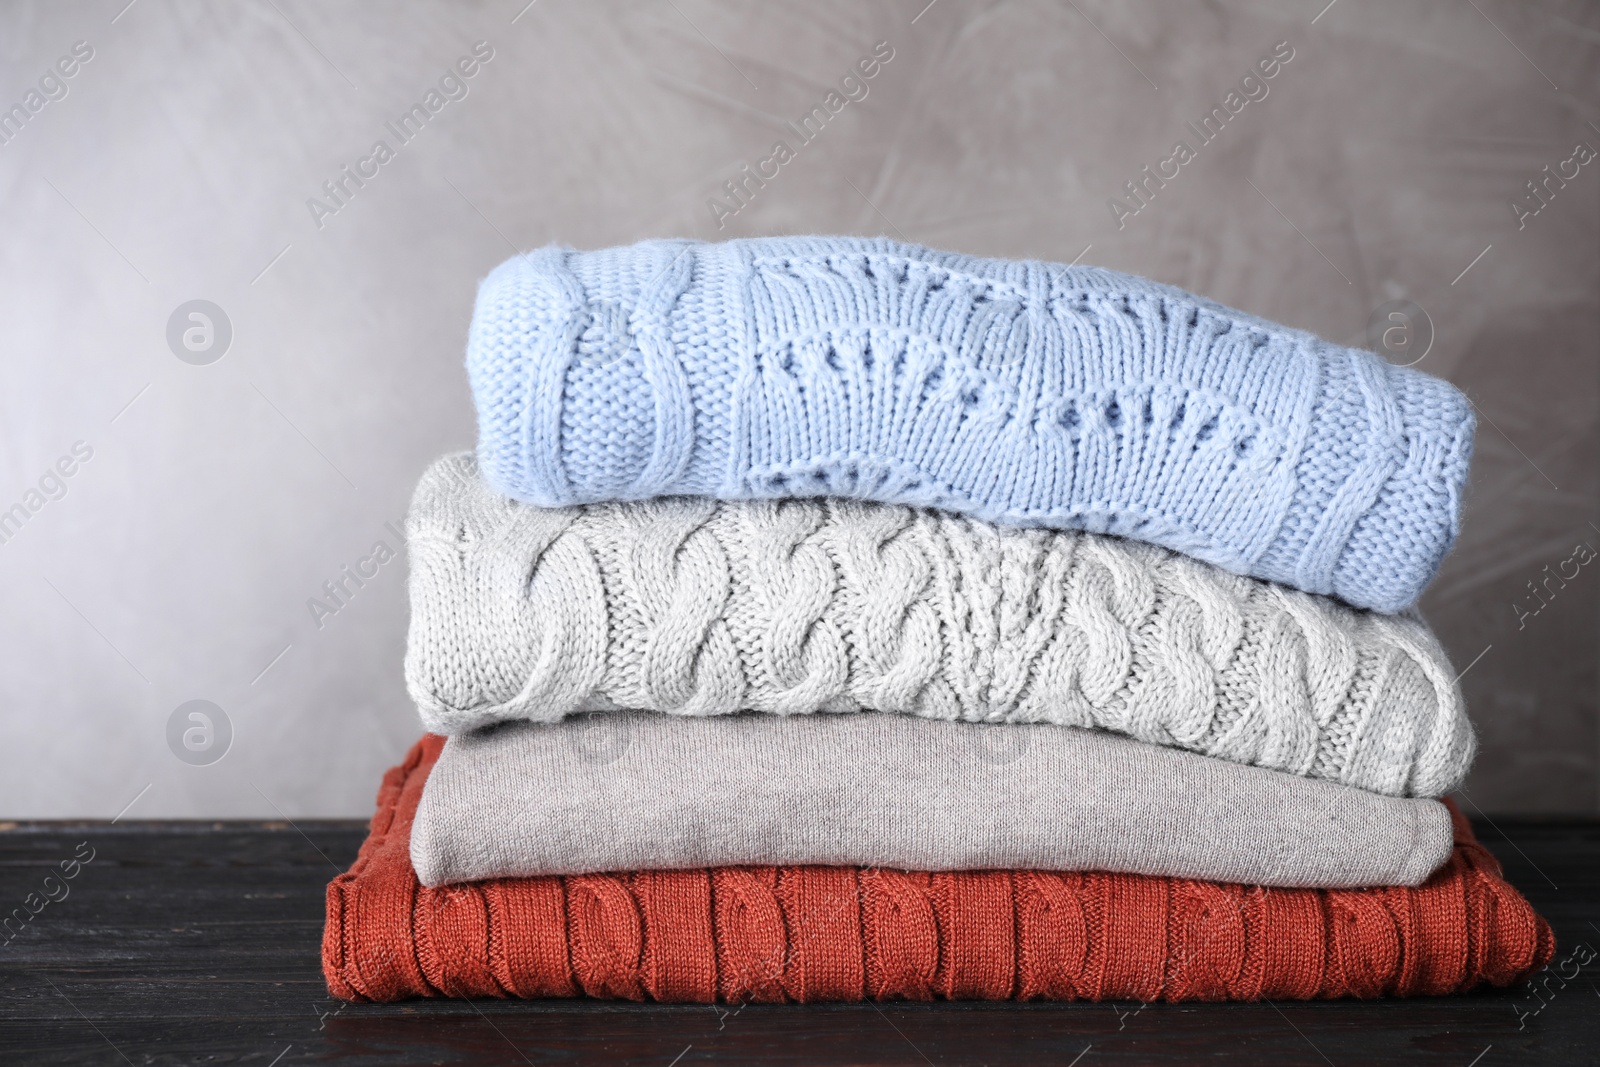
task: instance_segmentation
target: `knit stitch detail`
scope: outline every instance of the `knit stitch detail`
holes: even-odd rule
[[[879,711],[975,722],[1038,722],[1106,729],[1216,757],[1402,796],[1442,796],[1463,780],[1475,745],[1453,671],[1435,636],[1414,612],[1388,617],[1224,571],[1149,544],[1096,534],[997,526],[950,513],[842,499],[727,502],[691,496],[544,510],[502,497],[480,478],[472,454],[439,459],[421,479],[409,516],[411,625],[405,668],[408,688],[430,730],[452,734],[505,720],[556,721],[576,711],[632,708],[686,715]]]
[[[713,244],[673,240],[587,253],[551,248],[503,263],[480,286],[466,356],[479,416],[479,455],[488,480],[510,497],[545,506],[688,494],[734,499],[840,496],[944,509],[999,523],[1117,534],[1154,543],[1233,570],[1390,613],[1413,604],[1455,539],[1471,448],[1473,415],[1464,397],[1447,383],[1156,283],[1095,268],[972,258],[873,238],[772,238]]]
[[[332,995],[353,1001],[391,1001],[414,997],[591,997],[701,1003],[962,999],[1200,1001],[1437,995],[1513,985],[1546,964],[1555,953],[1551,928],[1502,876],[1500,867],[1452,805],[1456,847],[1448,863],[1420,887],[1343,890],[1283,889],[1125,874],[1012,870],[931,873],[855,867],[741,867],[498,879],[431,889],[419,885],[408,854],[418,800],[444,739],[426,736],[385,780],[371,831],[354,866],[328,884],[322,952],[323,973]]]

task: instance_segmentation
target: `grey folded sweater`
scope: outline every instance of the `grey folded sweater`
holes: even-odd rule
[[[1383,616],[1223,570],[1155,546],[1099,534],[1004,527],[936,511],[837,499],[728,502],[689,497],[559,508],[538,508],[502,497],[483,481],[470,454],[438,460],[421,479],[407,520],[412,614],[405,668],[407,684],[429,730],[451,734],[506,720],[555,721],[575,711],[632,708],[698,717],[751,710],[781,714],[865,710],[974,722],[1050,723],[1112,730],[1140,740],[1394,795],[1441,796],[1459,784],[1472,758],[1473,739],[1448,657],[1419,616]]]
[[[1452,836],[1448,811],[1438,801],[1397,798],[1070,727],[939,722],[887,714],[686,717],[622,712],[573,718],[557,724],[517,723],[450,738],[426,783],[411,835],[412,863],[425,886],[502,877],[735,865],[853,865],[925,870],[1002,869],[1101,870],[1276,886],[1328,888],[1418,884],[1450,855]]]

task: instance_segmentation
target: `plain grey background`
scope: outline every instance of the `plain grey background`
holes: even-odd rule
[[[41,505],[0,548],[0,817],[366,816],[380,776],[421,730],[402,688],[404,560],[384,564],[335,615],[315,619],[307,601],[386,540],[426,462],[474,440],[462,349],[476,281],[502,258],[555,240],[586,248],[674,234],[707,238],[805,232],[880,233],[977,254],[1090,262],[1152,277],[1346,343],[1364,343],[1375,308],[1404,298],[1425,310],[1435,336],[1418,366],[1465,388],[1482,412],[1464,536],[1423,605],[1458,665],[1483,746],[1467,795],[1486,811],[1595,811],[1600,804],[1596,661],[1600,568],[1569,562],[1580,542],[1600,547],[1596,457],[1600,378],[1600,159],[1534,201],[1526,185],[1600,141],[1600,6],[1568,2],[1325,0],[1038,0],[758,4],[684,0],[368,4],[99,0],[0,7],[0,109],[22,104],[79,40],[94,50],[0,149],[0,507]],[[721,230],[708,202],[881,42],[894,50],[862,100],[851,103]],[[1295,55],[1214,141],[1119,229],[1108,204],[1269,53],[1286,40]],[[221,707],[234,733],[225,758],[195,767],[169,750],[168,719],[191,699]],[[168,347],[168,318],[188,300],[213,301],[232,325],[223,358],[195,366]],[[494,55],[408,144],[385,130],[481,40]],[[383,138],[395,154],[333,214],[317,219],[306,203]],[[27,495],[79,441],[93,456],[35,498]]]

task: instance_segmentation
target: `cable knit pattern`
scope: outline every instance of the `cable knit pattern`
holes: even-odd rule
[[[352,1001],[393,1001],[413,997],[596,997],[707,1003],[960,999],[1202,1001],[1436,995],[1515,985],[1552,960],[1555,946],[1550,927],[1503,877],[1499,865],[1452,806],[1455,847],[1448,863],[1419,888],[1287,889],[1115,873],[1029,870],[930,872],[842,866],[750,866],[497,879],[431,889],[420,885],[408,857],[415,812],[444,739],[429,736],[384,777],[369,835],[352,867],[328,885],[321,962],[330,994]]]
[[[817,238],[748,239],[719,245],[670,240],[583,254],[553,247],[507,261],[481,283],[466,357],[479,416],[479,455],[488,481],[512,497],[544,507],[682,494],[744,500],[834,496],[938,508],[1004,524],[1110,533],[1157,544],[1231,570],[1390,613],[1414,603],[1455,538],[1475,423],[1466,399],[1447,383],[1159,284],[1095,268],[980,259],[877,239]]]
[[[1442,796],[1461,782],[1475,747],[1453,671],[1435,637],[1417,615],[1379,615],[1227,572],[1151,545],[1101,535],[998,526],[941,512],[839,499],[731,502],[679,497],[545,510],[509,500],[485,484],[470,453],[440,459],[422,478],[406,523],[412,556],[407,684],[430,731],[456,733],[504,720],[555,721],[575,711],[632,708],[689,715],[874,710],[950,720],[1051,723],[1112,730],[1146,741],[1394,795]]]

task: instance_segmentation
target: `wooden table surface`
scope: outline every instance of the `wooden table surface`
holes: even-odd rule
[[[973,1065],[1186,1063],[1356,1065],[1405,1062],[1471,1067],[1600,1063],[1600,958],[1577,968],[1600,945],[1600,821],[1502,821],[1477,827],[1514,882],[1554,925],[1569,981],[1552,975],[1542,998],[1526,988],[1454,998],[1349,1002],[1176,1005],[1124,1003],[1041,1005],[962,1003],[720,1008],[579,1001],[415,1001],[393,1005],[348,1005],[328,997],[318,968],[324,884],[352,860],[365,830],[353,822],[0,824],[0,907],[9,912],[33,892],[58,896],[0,944],[0,1064],[254,1064],[269,1067],[318,1062],[491,1065],[620,1063],[683,1067],[704,1063]],[[44,883],[50,870],[94,850],[69,882]]]

